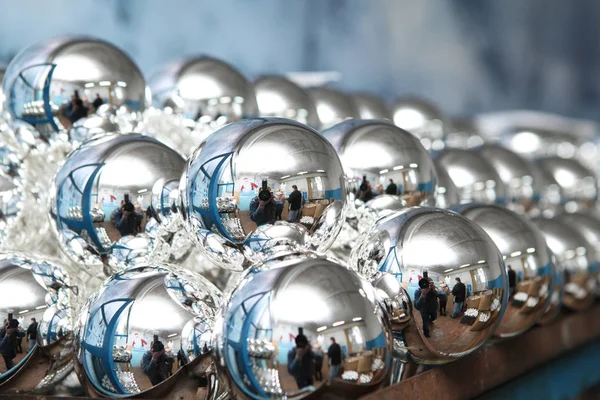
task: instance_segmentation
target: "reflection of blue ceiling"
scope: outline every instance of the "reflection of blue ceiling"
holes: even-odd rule
[[[598,118],[600,83],[597,72],[600,68],[600,28],[597,22],[600,12],[600,3],[593,0],[578,0],[576,8],[570,0],[525,1],[521,0],[432,2],[405,0],[364,1],[360,0],[311,0],[292,2],[273,0],[222,0],[218,2],[198,2],[194,0],[122,0],[66,2],[12,1],[5,0],[0,3],[0,58],[6,58],[31,42],[60,34],[83,33],[102,37],[122,47],[132,55],[146,74],[159,64],[186,54],[203,53],[226,59],[252,78],[261,73],[314,70],[338,70],[344,75],[340,87],[352,90],[369,90],[390,98],[403,93],[417,93],[437,100],[445,111],[452,113],[464,113],[511,108],[528,108],[554,111],[576,116]]]

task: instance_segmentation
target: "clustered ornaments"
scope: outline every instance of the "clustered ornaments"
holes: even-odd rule
[[[158,68],[147,82],[134,62],[116,46],[90,37],[62,37],[30,46],[15,57],[6,70],[2,90],[6,98],[0,120],[0,314],[6,317],[1,332],[12,341],[27,328],[28,339],[0,369],[0,394],[22,393],[73,396],[157,398],[188,397],[258,399],[328,395],[353,398],[402,379],[402,363],[445,364],[473,352],[494,335],[498,340],[522,334],[536,324],[554,320],[563,306],[576,311],[589,307],[598,294],[600,217],[596,209],[597,181],[590,155],[598,141],[552,130],[534,119],[504,117],[498,133],[498,118],[448,119],[430,102],[414,97],[399,98],[389,110],[381,99],[366,93],[349,94],[327,86],[304,88],[282,76],[264,75],[252,83],[227,62],[206,56],[185,58]],[[23,369],[36,370],[36,379],[23,379]]]

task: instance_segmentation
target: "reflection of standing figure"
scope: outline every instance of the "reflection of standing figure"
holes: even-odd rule
[[[282,214],[284,206],[285,199],[285,195],[280,191],[279,190],[276,194],[275,198],[276,210],[276,220],[281,220],[282,218]]]
[[[298,219],[299,215],[302,205],[302,195],[297,186],[293,184],[292,189],[293,189],[288,199],[290,205],[289,210],[288,222],[294,222]]]
[[[31,318],[31,323],[28,327],[26,332],[29,343],[29,351],[31,351],[34,347],[37,342],[37,332],[38,324],[35,318]]]
[[[509,290],[509,300],[514,294],[514,293],[516,286],[517,278],[516,273],[509,264],[507,267],[508,271],[507,272],[508,276]]]
[[[419,284],[420,288],[415,291],[415,304],[422,317],[423,323],[423,332],[425,337],[430,338],[430,326],[437,317],[438,305],[438,294],[431,278],[429,278],[427,287],[423,288],[426,285],[421,286],[421,281]]]
[[[441,283],[440,288],[438,291],[438,295],[440,307],[440,316],[446,316],[446,312],[447,300],[449,293],[449,289],[445,283]]]
[[[296,346],[289,351],[288,356],[288,370],[295,379],[299,389],[309,386],[313,384],[313,371],[314,355],[308,342],[306,336],[301,333],[297,335],[295,340]]]
[[[17,333],[18,321],[15,319],[11,319],[13,320],[8,321],[8,325],[5,329],[4,337],[0,343],[0,353],[2,354],[6,367],[7,371],[11,369],[14,365],[13,360],[16,356],[17,340]]]
[[[454,297],[454,306],[453,313],[450,318],[457,318],[462,311],[463,310],[464,302],[466,299],[466,287],[459,277],[455,278],[456,283],[452,290],[452,293]]]
[[[330,373],[329,380],[330,384],[333,380],[333,379],[341,375],[342,351],[340,346],[336,343],[335,338],[331,337],[330,339],[331,343],[330,347],[328,349],[327,353],[329,360],[329,367]]]
[[[315,373],[315,379],[319,381],[322,381],[323,377],[322,376],[322,368],[324,356],[321,347],[317,345],[317,348],[316,346],[314,351]]]

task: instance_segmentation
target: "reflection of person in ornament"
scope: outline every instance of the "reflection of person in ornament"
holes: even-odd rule
[[[261,200],[258,196],[254,197],[250,203],[249,207],[250,213],[250,217],[256,224],[258,226],[275,223],[276,219],[276,206],[275,201],[272,194],[268,200]],[[272,191],[268,186],[265,190]]]
[[[313,381],[314,355],[307,338],[302,332],[302,328],[299,328],[300,332],[295,339],[296,346],[289,351],[288,356],[288,371],[295,379],[299,389],[312,385]]]
[[[424,277],[419,283],[419,289],[416,290],[414,295],[415,299],[415,305],[422,317],[423,323],[423,332],[425,337],[430,338],[430,326],[437,317],[438,307],[438,294],[433,281],[431,278],[425,279]]]
[[[148,377],[153,385],[157,385],[168,378],[170,367],[174,361],[172,357],[169,357],[162,342],[157,341],[152,344],[152,349],[147,351],[144,355],[142,361],[142,367],[145,373]]]

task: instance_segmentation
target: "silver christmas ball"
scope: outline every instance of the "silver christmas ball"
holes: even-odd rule
[[[535,127],[514,127],[508,129],[501,135],[500,140],[503,145],[509,149],[527,158],[552,157],[571,158],[575,156],[577,150],[575,137],[567,133]]]
[[[391,107],[391,112],[394,124],[403,129],[412,133],[418,137],[423,145],[428,150],[440,150],[444,148],[445,132],[445,124],[444,117],[438,108],[433,104],[423,99],[412,97],[404,97],[396,100]]]
[[[165,183],[179,180],[183,171],[185,162],[180,155],[160,142],[150,137],[136,134],[106,134],[88,141],[70,154],[54,180],[51,203],[50,217],[63,251],[75,261],[93,269],[101,257],[105,257],[118,240],[125,236],[137,234],[143,232],[149,220],[157,217],[162,212],[160,205],[153,202],[153,192],[159,191]],[[98,272],[89,270],[93,274]]]
[[[571,212],[578,210],[593,209],[596,205],[596,201],[598,197],[598,183],[594,172],[585,167],[578,161],[574,159],[566,159],[558,157],[548,157],[537,160],[537,165],[543,172],[557,183],[560,188],[561,196],[561,203],[566,211]]]
[[[214,319],[222,300],[221,292],[201,276],[166,265],[147,264],[124,270],[110,277],[94,295],[89,299],[79,317],[76,330],[76,344],[75,366],[83,386],[92,396],[127,396],[148,391],[162,381],[176,379],[168,376],[168,364],[173,363],[173,373],[184,367],[196,375],[198,369],[207,369],[200,362],[213,348]],[[162,346],[164,353],[155,357],[158,365],[155,370],[151,369],[153,351],[158,352]],[[179,352],[189,365],[178,367],[177,356]],[[146,368],[152,372],[144,374]],[[142,364],[144,369],[137,370]]]
[[[364,235],[352,251],[349,266],[368,280],[376,279],[379,273],[393,274],[410,296],[414,309],[413,314],[400,317],[401,313],[393,310],[396,320],[392,319],[392,329],[404,332],[403,346],[416,362],[428,364],[442,364],[471,353],[483,344],[495,331],[506,308],[508,286],[505,267],[501,254],[491,238],[475,223],[457,213],[435,208],[416,207],[403,210],[378,221],[371,231]],[[455,307],[455,294],[466,292],[465,313],[458,302]],[[447,300],[445,315],[438,317],[438,298]],[[431,318],[437,318],[434,325],[424,323]],[[465,290],[461,291],[456,279],[460,279]],[[428,294],[423,294],[423,287],[429,288]],[[422,295],[429,296],[421,300]],[[455,312],[454,318],[449,318]]]
[[[533,164],[516,153],[501,146],[489,144],[478,148],[475,150],[479,153],[491,164],[498,174],[506,189],[507,205],[509,208],[522,214],[530,211],[541,195],[542,189]]]
[[[350,95],[352,101],[359,114],[360,119],[370,119],[383,120],[381,119],[391,120],[391,114],[382,99],[374,95],[366,93],[359,93]]]
[[[377,195],[387,193],[391,179],[396,186],[396,194],[406,201],[409,206],[421,205],[434,197],[437,186],[437,179],[433,161],[425,149],[413,135],[395,126],[391,122],[367,120],[351,120],[339,124],[322,132],[337,151],[348,174],[347,179],[361,180],[365,175],[370,186],[359,190],[357,198],[366,202]]]
[[[355,397],[376,390],[389,374],[392,335],[384,312],[371,285],[352,271],[323,257],[305,256],[277,260],[253,266],[246,271],[223,310],[222,325],[218,339],[219,366],[224,367],[235,386],[236,396],[259,399],[290,396],[293,392],[295,397],[302,398],[313,394],[315,390],[334,395],[350,390]],[[318,352],[323,356],[328,350],[336,347],[329,338],[334,338],[345,358],[343,375],[341,369],[328,386],[322,381],[312,381],[312,367],[303,369],[299,362],[312,364]]]
[[[441,168],[445,169],[448,174],[459,191],[460,199],[461,203],[473,202],[505,204],[506,200],[507,190],[502,180],[490,162],[481,154],[477,152],[457,149],[446,149],[435,155],[436,163]]]
[[[347,119],[360,118],[359,112],[352,101],[347,95],[340,91],[329,87],[314,87],[307,89],[309,94],[315,105],[321,125],[321,129],[325,130]]]
[[[110,248],[107,262],[113,271],[119,271],[128,268],[147,264],[153,261],[152,257],[155,247],[155,240],[145,233],[141,233],[134,236],[132,235],[124,236],[117,240],[114,245]]]
[[[265,117],[278,117],[291,119],[317,129],[321,126],[319,120],[315,105],[307,91],[290,80],[282,76],[268,75],[259,78],[254,84],[254,88],[259,111],[258,115]]]
[[[507,270],[509,286],[509,301],[495,335],[501,338],[513,337],[523,333],[535,325],[545,314],[549,306],[556,285],[554,281],[555,267],[543,233],[531,222],[524,217],[502,207],[494,205],[486,205],[470,204],[457,207],[454,210],[474,222],[486,232],[495,243],[503,257]]]
[[[252,84],[237,70],[226,62],[207,56],[202,56],[178,60],[164,66],[155,71],[148,80],[153,96],[153,105],[158,108],[169,108],[176,112],[184,114],[186,118],[197,122],[203,130],[211,132],[228,123],[236,121],[246,117],[256,116],[258,111],[255,94]]]
[[[459,204],[461,201],[460,195],[458,189],[450,177],[445,166],[441,165],[439,159],[434,158],[434,164],[438,181],[438,187],[435,196],[435,206],[439,208],[447,209],[454,205]]]
[[[121,130],[119,125],[113,116],[103,116],[96,113],[75,122],[71,127],[68,132],[69,141],[73,146],[75,148],[79,147],[81,144],[97,135],[118,132]]]
[[[20,352],[14,353],[15,357],[10,360],[14,366],[7,370],[5,364],[8,358],[3,350],[4,362],[0,368],[0,393],[44,393],[50,386],[55,385],[67,376],[72,370],[71,358],[73,353],[72,339],[74,311],[78,289],[70,280],[69,276],[64,268],[37,256],[31,256],[24,254],[2,252],[0,256],[0,313],[3,317],[3,336],[14,337],[17,344],[17,336],[30,328],[35,332],[36,338],[22,340]],[[25,377],[15,372],[26,368],[30,371]]]
[[[258,247],[271,248],[274,241],[292,239],[287,229],[267,229],[269,234],[262,237],[263,228],[255,234],[250,234],[260,226],[273,224],[279,219],[302,225],[307,228],[308,239],[303,244],[304,248],[325,251],[335,239],[341,228],[346,207],[346,183],[339,158],[334,148],[318,133],[303,125],[290,120],[274,119],[251,119],[230,124],[211,135],[200,145],[189,160],[180,186],[184,214],[188,231],[213,262],[225,268],[240,271],[243,267],[244,259],[239,246],[252,245],[254,253]],[[287,210],[291,193],[303,198],[305,203],[301,208],[302,218]],[[276,233],[284,234],[282,238],[271,236]]]
[[[556,257],[558,266],[563,269],[565,275],[564,284],[564,293],[562,301],[563,306],[576,311],[588,308],[593,304],[597,288],[596,269],[594,262],[594,248],[589,245],[585,237],[574,227],[569,223],[555,217],[551,218],[538,218],[531,219],[544,235],[548,246]]]
[[[132,111],[143,111],[150,102],[150,93],[146,89],[145,79],[136,64],[121,50],[111,44],[98,39],[87,37],[61,37],[31,45],[14,57],[7,68],[3,88],[6,98],[5,109],[15,117],[30,123],[48,137],[54,133],[71,127],[74,122],[95,111],[101,103],[108,104],[110,108]]]

